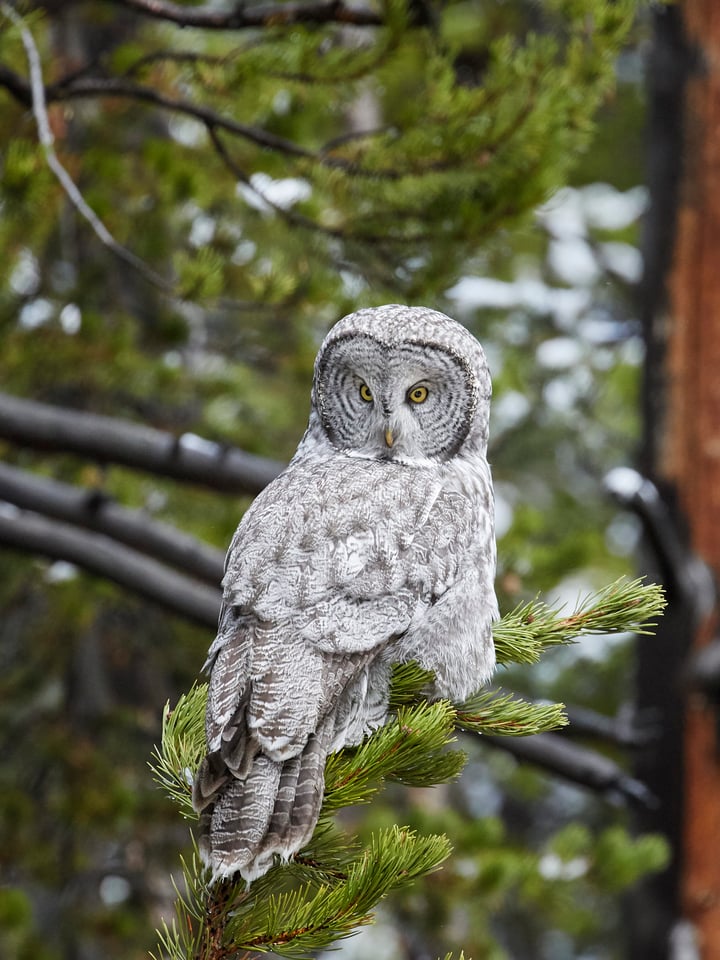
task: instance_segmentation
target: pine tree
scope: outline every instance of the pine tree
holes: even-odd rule
[[[374,906],[391,892],[440,867],[452,851],[445,835],[422,835],[398,825],[374,833],[365,847],[339,831],[332,817],[342,807],[370,802],[387,781],[426,787],[450,781],[460,774],[466,757],[455,745],[457,732],[526,736],[564,726],[563,704],[535,704],[497,690],[481,691],[460,705],[441,700],[430,703],[422,694],[431,676],[413,663],[395,666],[390,703],[391,719],[356,748],[343,750],[328,757],[322,813],[310,844],[286,865],[276,864],[265,876],[250,884],[234,877],[212,883],[194,845],[191,858],[182,861],[183,887],[177,888],[176,917],[159,932],[160,950],[155,956],[181,960],[221,960],[247,957],[270,950],[280,956],[299,960],[372,922]],[[495,624],[494,635],[499,663],[536,661],[549,646],[568,643],[583,633],[647,632],[666,604],[660,587],[636,581],[618,581],[580,603],[569,615],[538,600],[519,606]],[[198,684],[164,715],[162,742],[152,765],[156,779],[190,822],[195,819],[189,787],[205,752],[204,718],[207,684]]]

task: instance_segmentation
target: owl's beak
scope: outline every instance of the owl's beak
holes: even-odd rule
[[[389,427],[385,429],[384,436],[385,442],[388,448],[392,448],[394,442],[394,438],[392,430]]]

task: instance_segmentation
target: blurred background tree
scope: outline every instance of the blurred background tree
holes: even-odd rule
[[[46,960],[143,956],[174,897],[169,875],[188,836],[145,768],[165,705],[189,687],[206,655],[223,551],[246,504],[294,449],[305,423],[313,357],[324,332],[339,316],[361,306],[397,301],[437,306],[466,323],[487,348],[495,383],[491,456],[498,494],[499,590],[504,610],[539,592],[568,601],[632,569],[640,522],[608,497],[602,478],[632,461],[639,439],[642,335],[634,293],[642,271],[637,236],[644,209],[642,62],[650,27],[631,0],[499,0],[426,3],[171,3],[160,0],[91,0],[0,5],[0,325],[0,444],[0,541],[2,773],[0,844],[0,945],[13,956]],[[434,957],[461,944],[470,956],[553,960],[621,957],[628,943],[619,893],[665,862],[661,841],[627,834],[628,807],[649,800],[642,783],[627,772],[627,753],[642,735],[631,722],[633,644],[591,638],[532,667],[505,671],[501,681],[526,695],[567,701],[573,738],[466,744],[472,759],[459,784],[430,792],[393,791],[356,826],[359,832],[394,819],[449,834],[457,853],[442,872],[388,904],[376,927],[342,947],[348,956]]]

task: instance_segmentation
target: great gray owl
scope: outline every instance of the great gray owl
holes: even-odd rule
[[[491,630],[498,613],[493,581],[496,559],[492,479],[486,458],[491,382],[483,349],[467,330],[448,317],[431,309],[391,305],[357,311],[338,322],[326,337],[316,358],[308,428],[288,468],[258,496],[240,523],[228,553],[218,635],[210,649],[206,666],[211,670],[206,723],[208,753],[195,778],[193,800],[201,816],[201,852],[216,879],[238,873],[249,882],[267,872],[276,856],[286,861],[308,842],[316,825],[323,795],[325,761],[329,752],[356,743],[386,720],[390,664],[414,660],[435,673],[434,696],[462,700],[488,680],[496,664]]]

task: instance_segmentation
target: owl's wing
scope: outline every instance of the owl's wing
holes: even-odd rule
[[[336,737],[338,724],[343,722],[341,700],[368,656],[340,657],[324,654],[308,645],[294,643],[286,625],[265,624],[225,606],[221,625],[226,634],[211,669],[206,724],[209,752],[199,768],[193,787],[193,804],[201,816],[201,852],[217,878],[240,871],[247,881],[263,874],[271,866],[276,853],[286,860],[309,841],[318,818],[324,790],[324,764]]]
[[[425,570],[428,557],[412,551],[419,532],[426,528],[443,486],[442,479],[398,465],[336,457],[331,460],[292,467],[263,492],[248,511],[231,546],[224,583],[226,602],[269,623],[286,623],[294,641],[306,641],[329,653],[357,653],[371,651],[408,628],[421,596],[434,590]]]

